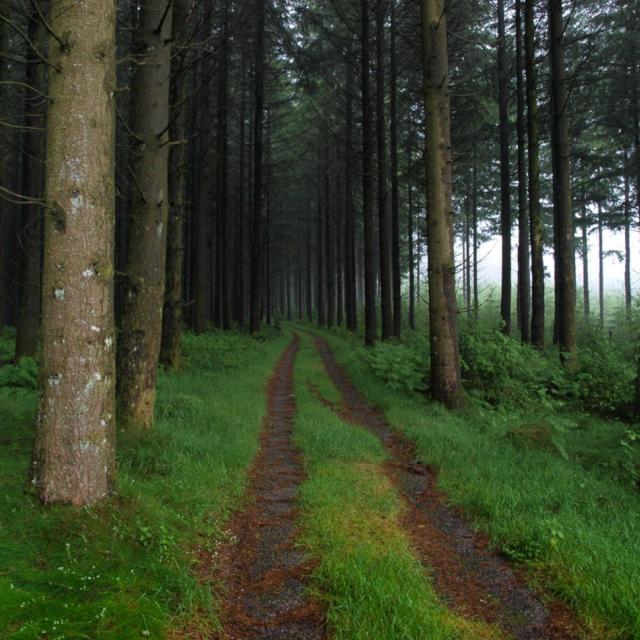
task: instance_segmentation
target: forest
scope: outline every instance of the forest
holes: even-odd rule
[[[629,0],[0,0],[0,639],[33,640],[640,640],[640,1]]]

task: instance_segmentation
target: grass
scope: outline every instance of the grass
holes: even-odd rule
[[[180,375],[161,373],[158,386],[157,423],[152,433],[118,433],[118,494],[97,506],[80,510],[67,507],[42,508],[27,491],[26,481],[37,401],[33,389],[0,387],[0,638],[22,639],[50,638],[119,640],[164,637],[170,628],[196,618],[204,628],[214,628],[217,623],[210,586],[199,584],[192,571],[198,546],[214,542],[221,537],[223,523],[243,493],[246,471],[256,451],[264,408],[263,385],[289,338],[285,335],[261,342],[237,335],[211,334],[203,337],[185,336],[186,370]],[[9,338],[0,339],[0,355],[13,351]]]
[[[542,576],[546,587],[565,599],[590,626],[592,637],[627,639],[640,638],[640,493],[616,481],[613,475],[604,473],[591,459],[600,443],[594,420],[584,416],[576,416],[577,430],[567,440],[569,461],[552,452],[528,447],[515,447],[506,435],[510,428],[518,426],[523,416],[473,409],[465,415],[453,414],[419,396],[392,390],[373,374],[359,345],[347,337],[325,332],[337,358],[346,368],[359,388],[369,400],[382,408],[390,422],[416,442],[422,460],[439,468],[439,484],[449,495],[452,502],[462,507],[485,532],[511,557],[535,570],[531,575]],[[581,464],[580,459],[591,460],[587,465]]]
[[[479,624],[460,619],[445,609],[433,591],[431,580],[411,550],[409,542],[399,523],[403,507],[397,491],[381,468],[385,453],[378,439],[367,431],[345,423],[317,400],[306,384],[311,380],[326,398],[337,399],[339,394],[326,375],[310,338],[304,336],[295,371],[295,380],[298,415],[296,419],[296,439],[305,457],[308,478],[302,487],[303,543],[319,561],[314,577],[318,595],[326,601],[329,621],[337,640],[407,640],[469,638],[498,638],[495,631]]]

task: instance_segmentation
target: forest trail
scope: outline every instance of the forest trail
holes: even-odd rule
[[[446,605],[462,615],[496,625],[517,640],[569,640],[581,637],[578,625],[570,611],[560,603],[544,601],[530,589],[506,560],[490,547],[488,541],[474,531],[459,511],[447,504],[446,496],[437,488],[436,473],[416,458],[415,446],[389,425],[381,411],[368,404],[336,361],[327,342],[317,335],[313,335],[316,347],[323,361],[326,371],[342,398],[341,407],[320,396],[320,400],[348,422],[368,429],[380,439],[390,458],[385,467],[388,477],[400,489],[408,508],[402,522],[422,563],[433,576],[436,590]]]
[[[267,415],[264,422],[260,449],[249,475],[246,506],[233,517],[229,526],[229,542],[221,548],[218,575],[224,586],[221,620],[224,627],[218,640],[320,640],[326,637],[324,618],[321,608],[308,594],[307,580],[314,566],[296,546],[297,493],[304,478],[302,459],[292,440],[296,408],[293,385],[293,370],[300,339],[295,335],[277,365],[267,387]]]

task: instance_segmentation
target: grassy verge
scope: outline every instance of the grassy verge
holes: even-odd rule
[[[525,447],[515,447],[506,435],[509,428],[517,426],[507,416],[485,411],[470,411],[467,416],[454,415],[418,396],[392,390],[374,375],[359,344],[343,336],[325,333],[338,360],[345,366],[355,383],[369,400],[382,408],[391,422],[415,441],[422,459],[440,469],[439,482],[454,504],[459,505],[514,559],[539,570],[536,575],[543,575],[547,586],[567,601],[591,626],[593,638],[640,638],[640,494],[601,473],[548,451]],[[584,442],[579,446],[586,450],[594,448]],[[513,416],[515,422],[523,416]]]
[[[308,381],[312,382],[326,398],[337,399],[337,392],[327,377],[309,337],[303,337],[295,373],[295,382],[298,413],[296,420],[296,439],[304,454],[309,478],[302,487],[303,523],[303,543],[320,562],[314,576],[319,596],[327,602],[329,620],[337,640],[405,640],[469,638],[492,638],[498,636],[486,627],[457,618],[439,603],[421,564],[413,554],[399,523],[403,506],[397,492],[380,467],[386,456],[377,438],[366,431],[343,422],[317,400],[307,386]]]
[[[79,510],[63,507],[43,509],[25,492],[36,402],[34,390],[0,387],[0,624],[0,638],[126,639],[163,637],[171,626],[197,613],[204,627],[217,624],[209,586],[199,584],[192,573],[194,549],[219,537],[224,520],[243,492],[246,471],[256,451],[264,408],[264,384],[289,337],[283,336],[262,343],[236,335],[213,334],[201,337],[185,337],[187,368],[182,375],[162,373],[159,379],[156,428],[150,434],[119,433],[118,454],[118,495],[93,508]]]

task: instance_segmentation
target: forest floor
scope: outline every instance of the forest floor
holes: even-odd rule
[[[186,336],[184,373],[160,375],[156,429],[150,434],[119,434],[119,494],[99,506],[78,511],[63,507],[43,510],[24,492],[36,399],[27,371],[11,374],[20,383],[0,388],[0,548],[0,638],[150,638],[301,640],[440,640],[631,639],[640,637],[640,556],[636,540],[640,524],[640,496],[554,452],[516,448],[505,436],[503,424],[485,424],[487,416],[450,414],[420,397],[392,390],[372,374],[351,336],[307,331],[302,325],[255,340],[242,336],[217,333],[201,337]],[[10,341],[3,338],[0,348],[10,351]]]

